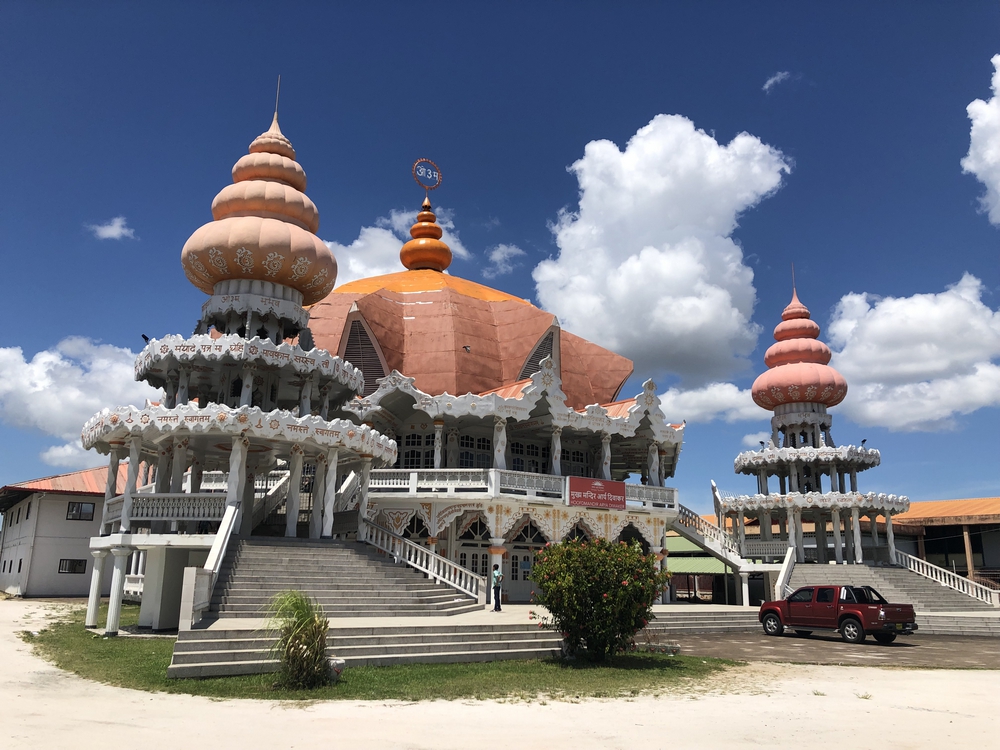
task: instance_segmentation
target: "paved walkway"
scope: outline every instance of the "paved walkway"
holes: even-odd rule
[[[1000,733],[1000,717],[995,707],[1000,673],[982,670],[909,670],[754,663],[667,695],[621,700],[503,702],[445,701],[415,703],[334,701],[304,705],[265,701],[220,701],[181,695],[155,695],[91,683],[61,671],[34,656],[16,634],[19,629],[37,630],[66,606],[36,601],[0,600],[0,746],[6,750],[50,748],[97,750],[134,745],[145,750],[173,750],[179,746],[208,744],[216,750],[305,749],[345,746],[353,749],[454,750],[490,745],[578,750],[708,748],[744,749],[781,746],[843,747],[847,721],[853,750],[895,748],[992,747]]]

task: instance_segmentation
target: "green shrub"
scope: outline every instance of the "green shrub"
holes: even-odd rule
[[[279,635],[273,650],[280,661],[278,682],[281,687],[292,689],[308,689],[332,683],[332,673],[326,653],[326,639],[329,623],[321,606],[313,599],[298,591],[287,591],[277,595],[272,599],[269,610],[271,615],[268,630]]]
[[[605,540],[582,541],[574,540],[546,546],[536,557],[532,575],[535,588],[534,601],[548,609],[549,618],[540,618],[540,625],[561,632],[570,655],[585,649],[587,657],[594,661],[603,661],[610,655],[626,650],[632,644],[634,635],[646,625],[651,615],[651,606],[668,581],[669,573],[659,571],[655,555],[644,555],[639,544],[616,543]]]

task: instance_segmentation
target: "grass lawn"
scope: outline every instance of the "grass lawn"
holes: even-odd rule
[[[236,677],[172,680],[165,678],[173,647],[173,638],[100,637],[84,628],[84,609],[79,609],[35,635],[24,631],[21,636],[34,647],[35,652],[61,668],[88,679],[132,689],[223,698],[314,700],[341,699],[379,700],[472,699],[512,699],[608,697],[654,694],[681,688],[740,663],[711,658],[638,654],[622,655],[603,665],[553,660],[535,661],[505,661],[465,664],[422,664],[376,667],[348,667],[338,685],[307,691],[275,690],[272,675],[251,675]],[[125,604],[122,611],[121,626],[135,625],[138,618],[138,606]]]

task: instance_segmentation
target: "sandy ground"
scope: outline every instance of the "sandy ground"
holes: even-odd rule
[[[15,632],[38,629],[65,605],[33,601],[0,600],[0,746],[5,750],[63,748],[78,750],[128,746],[150,750],[183,747],[206,741],[216,748],[376,748],[431,748],[438,750],[477,747],[550,748],[765,748],[805,746],[867,748],[944,748],[961,745],[993,747],[1000,730],[996,701],[1000,672],[983,670],[925,670],[756,663],[733,670],[692,690],[659,697],[543,703],[453,702],[329,702],[306,705],[261,701],[215,701],[203,698],[143,693],[92,683],[60,671],[32,655]]]

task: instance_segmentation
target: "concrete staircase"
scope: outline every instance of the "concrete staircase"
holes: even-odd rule
[[[668,612],[658,611],[644,630],[648,634],[663,638],[682,636],[686,634],[743,632],[759,630],[760,626],[758,619],[758,610],[739,607],[733,607],[727,610],[693,610],[687,611],[680,605],[673,605]],[[636,636],[637,643],[641,641],[642,634]]]
[[[449,587],[435,584],[413,569],[396,564],[368,546],[354,542],[288,539],[277,537],[252,537],[235,544],[223,564],[211,604],[211,612],[220,618],[259,618],[267,616],[267,608],[274,595],[287,590],[300,590],[318,601],[328,617],[380,617],[448,615],[479,610],[481,606]]]
[[[994,614],[998,611],[987,604],[930,580],[904,568],[894,567],[876,567],[868,565],[835,565],[801,564],[794,567],[789,584],[793,589],[808,585],[868,585],[873,587],[889,601],[912,604],[918,614],[948,612]]]
[[[343,658],[349,667],[365,665],[378,666],[407,663],[444,663],[549,658],[560,654],[561,638],[551,631],[540,631],[537,626],[516,624],[436,625],[331,628],[328,634],[328,655]],[[271,652],[275,638],[260,631],[213,628],[180,632],[167,677],[181,678],[225,676],[276,671],[278,664]]]

